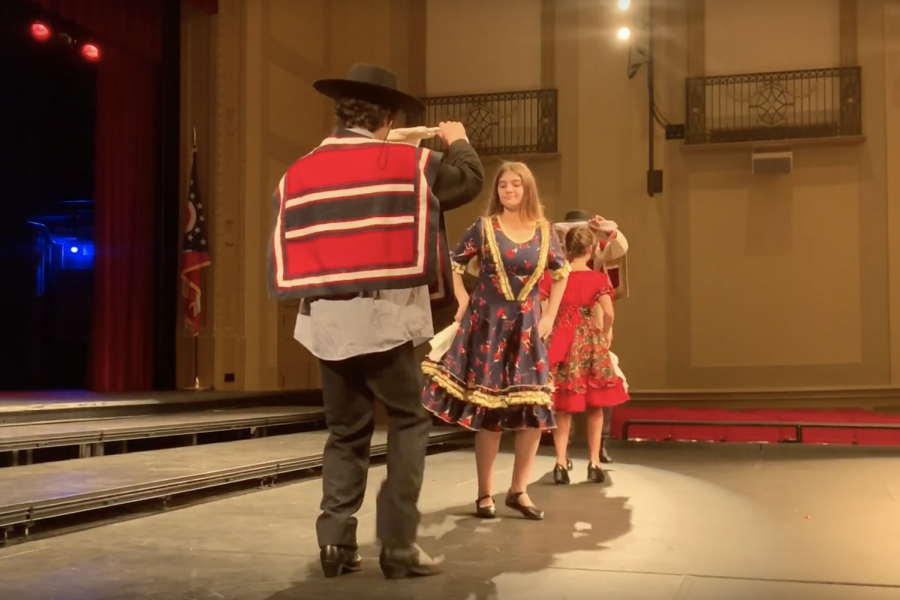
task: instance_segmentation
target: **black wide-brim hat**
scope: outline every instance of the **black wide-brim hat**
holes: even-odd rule
[[[402,111],[406,113],[418,113],[425,110],[425,104],[418,99],[399,90],[397,84],[398,78],[397,74],[389,70],[369,64],[357,63],[351,67],[346,78],[340,79],[324,79],[313,82],[313,87],[319,92],[328,97],[336,100],[346,98],[365,100],[382,106],[389,109]]]
[[[571,210],[566,212],[564,219],[564,222],[572,223],[577,222],[590,221],[591,217],[586,211],[580,210]]]

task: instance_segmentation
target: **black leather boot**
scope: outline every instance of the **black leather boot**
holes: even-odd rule
[[[333,578],[347,572],[353,572],[361,570],[361,559],[356,549],[342,546],[327,545],[321,548],[320,553],[320,560],[323,572],[326,578]]]
[[[439,573],[442,559],[434,559],[430,557],[415,544],[412,548],[402,549],[391,549],[383,548],[380,557],[380,565],[383,575],[388,579],[394,579],[431,576]]]
[[[601,463],[606,464],[610,464],[613,462],[608,453],[606,447],[607,438],[603,438],[602,441],[601,446],[600,459]]]

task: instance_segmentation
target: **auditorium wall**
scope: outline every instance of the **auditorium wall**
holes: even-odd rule
[[[427,0],[427,26],[426,89],[430,97],[453,95],[526,91],[554,87],[554,72],[555,2],[546,0],[493,0],[487,3],[476,0]],[[484,157],[487,181],[491,182],[503,160],[525,160],[534,173],[539,185],[540,195],[550,217],[558,219],[557,209],[564,210],[561,185],[564,156],[557,154]],[[481,196],[470,204],[445,214],[450,240],[458,239],[469,225],[484,211],[492,185],[487,185]],[[460,31],[466,32],[466,44],[459,44]]]
[[[538,89],[541,85],[541,0],[426,0],[427,44],[426,65],[426,88],[428,97]]]
[[[773,0],[749,4],[718,0],[679,0],[655,9],[656,95],[662,116],[674,123],[684,123],[685,77],[709,74],[734,74],[860,64],[865,139],[849,144],[793,145],[794,169],[790,175],[763,177],[750,173],[750,147],[691,150],[678,141],[666,141],[656,127],[656,164],[664,170],[665,192],[650,198],[645,191],[648,125],[646,68],[630,81],[625,75],[628,48],[612,34],[624,19],[612,3],[603,8],[573,0],[558,0],[557,52],[568,57],[557,63],[560,95],[575,96],[577,127],[561,128],[561,155],[577,157],[562,185],[573,190],[581,207],[615,219],[629,236],[632,297],[620,303],[615,345],[631,382],[641,390],[757,390],[865,388],[900,384],[900,342],[897,315],[900,256],[895,177],[887,167],[896,163],[897,124],[898,78],[896,25],[899,4],[893,0],[803,1],[804,9]]]
[[[268,297],[265,278],[266,250],[272,219],[272,193],[287,166],[314,147],[333,126],[332,104],[312,90],[311,83],[318,78],[343,75],[355,61],[385,65],[398,73],[402,87],[424,96],[424,5],[413,0],[219,0],[219,15],[208,19],[186,8],[183,17],[183,81],[189,90],[182,103],[186,153],[192,124],[197,126],[201,142],[201,183],[214,208],[212,267],[205,272],[204,322],[199,342],[201,386],[225,390],[315,389],[319,387],[317,363],[292,338],[297,304],[277,302]],[[179,340],[179,380],[184,386],[192,383],[191,340],[183,336]]]
[[[340,75],[354,60],[378,61],[399,71],[402,84],[420,95],[445,95],[543,88],[559,89],[559,153],[551,156],[523,156],[536,173],[550,218],[559,218],[566,209],[581,208],[617,220],[631,243],[629,258],[631,297],[618,303],[616,347],[635,390],[662,392],[865,388],[900,385],[900,172],[888,168],[900,159],[900,0],[799,0],[804,9],[779,1],[672,0],[656,10],[656,103],[669,122],[685,122],[685,77],[849,65],[862,66],[864,141],[792,147],[795,167],[790,175],[763,177],[750,173],[750,147],[691,150],[655,131],[655,164],[664,171],[664,192],[651,198],[646,193],[648,118],[646,68],[631,80],[626,77],[628,47],[614,36],[623,19],[612,0],[499,0],[495,3],[398,0],[220,0],[221,13],[210,20],[185,10],[185,149],[192,124],[198,128],[202,185],[214,207],[214,265],[208,272],[200,367],[202,384],[220,389],[274,390],[318,387],[315,364],[291,338],[295,308],[268,300],[263,276],[273,188],[283,168],[317,142],[329,125],[329,105],[309,91],[309,82],[324,74]],[[456,238],[483,208],[483,199],[447,216],[451,238]],[[180,338],[180,382],[191,382],[190,339]],[[500,162],[486,159],[489,176]]]

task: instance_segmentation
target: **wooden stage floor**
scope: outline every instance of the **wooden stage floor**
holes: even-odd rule
[[[543,522],[526,522],[501,507],[497,521],[479,521],[470,516],[476,491],[473,457],[469,449],[429,456],[422,498],[421,544],[429,552],[446,557],[445,574],[424,580],[385,581],[379,573],[374,535],[374,493],[384,475],[384,467],[373,467],[359,532],[364,572],[326,581],[319,572],[314,528],[321,482],[312,480],[0,549],[0,597],[4,600],[197,600],[301,600],[376,597],[429,600],[591,598],[618,600],[891,600],[900,598],[900,456],[898,449],[786,445],[654,444],[615,446],[608,485],[581,485],[587,463],[576,455],[572,487],[556,487],[548,483],[553,460],[548,454],[538,458],[531,494],[548,515]],[[513,458],[505,451],[497,462],[497,492],[507,489]]]
[[[134,405],[153,406],[191,402],[217,402],[250,398],[277,398],[291,395],[296,396],[304,392],[235,392],[211,390],[158,391],[125,393],[97,393],[80,390],[54,390],[50,391],[0,391],[0,413],[28,410],[63,410],[80,408]]]

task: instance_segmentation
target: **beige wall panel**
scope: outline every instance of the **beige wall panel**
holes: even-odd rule
[[[782,176],[753,176],[745,156],[706,157],[706,168],[690,175],[690,234],[691,364],[695,367],[743,367],[833,364],[856,364],[861,362],[859,219],[859,178],[856,164],[818,164],[811,151],[802,154],[793,174]]]
[[[324,66],[326,58],[325,45],[325,4],[326,0],[268,0],[269,6],[267,26],[272,37],[315,65]]]
[[[760,0],[746,1],[724,0],[705,0],[705,72],[706,76],[835,67],[840,65],[840,0]]]
[[[427,0],[427,95],[432,96],[537,89],[541,88],[541,0]]]

